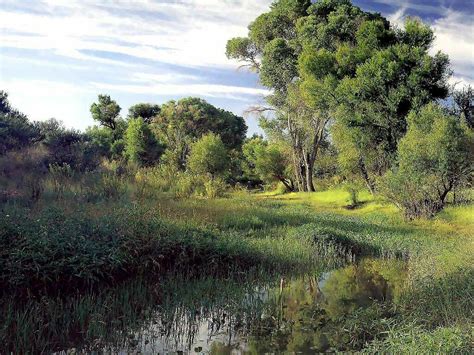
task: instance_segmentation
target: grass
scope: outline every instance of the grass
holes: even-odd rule
[[[32,292],[42,292],[50,286],[65,285],[70,289],[115,282],[132,275],[178,271],[233,272],[256,267],[279,271],[302,270],[323,259],[338,265],[342,260],[365,254],[401,257],[408,260],[409,284],[387,321],[377,312],[368,310],[366,316],[347,320],[351,329],[379,324],[372,332],[379,332],[371,343],[365,344],[367,351],[406,351],[409,343],[422,352],[436,351],[441,352],[466,349],[472,335],[474,300],[474,280],[473,276],[474,254],[474,205],[449,206],[433,220],[404,221],[396,207],[365,192],[359,195],[360,204],[357,208],[347,209],[349,193],[341,188],[309,194],[293,193],[284,195],[237,192],[225,198],[208,200],[200,198],[176,199],[170,195],[149,193],[147,198],[135,199],[129,188],[124,197],[88,199],[77,204],[77,198],[66,193],[61,199],[44,198],[34,205],[9,201],[0,207],[0,285],[3,291],[28,295]]]

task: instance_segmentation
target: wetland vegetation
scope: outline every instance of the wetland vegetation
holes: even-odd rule
[[[396,28],[380,14],[367,12],[345,0],[279,0],[249,25],[249,36],[229,39],[225,54],[256,72],[262,84],[270,90],[265,106],[251,108],[266,135],[248,137],[245,119],[198,98],[186,98],[161,104],[139,103],[129,108],[127,116],[120,116],[121,108],[109,95],[99,95],[89,110],[97,124],[84,132],[68,129],[57,119],[35,122],[10,105],[6,91],[0,93],[0,353],[85,353],[89,352],[200,353],[310,353],[327,352],[408,353],[472,353],[474,310],[473,93],[469,85],[461,89],[447,85],[450,72],[448,56],[430,51],[435,33],[418,19],[407,19],[404,28]]]

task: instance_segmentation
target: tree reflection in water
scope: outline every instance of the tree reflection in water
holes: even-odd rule
[[[394,260],[364,259],[358,263],[317,275],[309,275],[278,280],[261,285],[210,280],[204,283],[198,280],[181,285],[177,284],[165,291],[164,302],[155,313],[153,321],[144,326],[138,334],[141,341],[136,345],[143,351],[165,352],[169,351],[200,352],[204,351],[214,354],[226,354],[235,351],[243,353],[286,352],[297,352],[310,353],[341,347],[341,343],[349,341],[341,327],[341,321],[358,310],[369,307],[376,302],[397,302],[405,281],[407,271],[405,262]]]

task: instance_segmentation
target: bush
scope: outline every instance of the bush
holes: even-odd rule
[[[175,178],[175,182],[172,188],[172,191],[176,197],[180,198],[192,196],[195,191],[196,186],[196,182],[195,178],[191,175],[187,173],[181,173]]]
[[[188,164],[189,170],[196,174],[202,175],[206,174],[210,174],[212,178],[225,175],[229,166],[229,158],[227,149],[219,136],[212,133],[210,133],[203,136],[191,146],[191,153],[188,159]]]
[[[109,199],[114,199],[118,198],[123,195],[126,191],[126,185],[122,177],[115,174],[109,174],[103,174],[102,177],[100,186],[103,197]]]
[[[352,180],[354,181],[346,181],[344,184],[344,189],[349,193],[349,197],[348,202],[349,203],[348,208],[353,208],[357,207],[360,203],[359,198],[359,192],[362,188],[362,184],[357,181]]]
[[[135,164],[138,166],[151,166],[156,163],[157,163],[160,157],[163,152],[163,148],[153,134],[148,124],[145,123],[142,118],[137,118],[129,121],[128,127],[125,133],[124,148],[125,155],[131,163]]]
[[[210,198],[214,198],[221,197],[223,196],[226,190],[227,186],[224,180],[220,178],[215,178],[217,179],[210,179],[204,182],[204,187],[206,196]]]
[[[398,166],[386,174],[382,183],[382,192],[400,208],[404,211],[405,216],[409,219],[420,217],[431,217],[444,207],[448,193],[468,179],[473,170],[473,163],[471,157],[473,150],[472,135],[467,128],[460,123],[459,119],[453,116],[446,115],[440,107],[430,103],[419,112],[412,112],[408,117],[408,130],[405,136],[400,140],[398,148]]]
[[[52,184],[52,188],[56,199],[62,199],[66,191],[71,185],[71,181],[74,175],[74,172],[71,167],[67,164],[61,165],[55,164],[49,166],[49,173],[50,181]]]
[[[41,145],[25,148],[18,151],[11,151],[0,157],[0,193],[6,199],[9,195],[11,198],[18,197],[22,197],[26,199],[35,201],[39,199],[44,189],[44,180],[48,170],[45,164],[45,160],[48,153]]]

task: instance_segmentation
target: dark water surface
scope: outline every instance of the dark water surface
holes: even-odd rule
[[[143,280],[134,282],[96,300],[97,308],[87,322],[69,340],[72,348],[82,348],[87,339],[89,349],[117,353],[209,353],[214,354],[247,353],[259,354],[268,352],[279,353],[291,352],[312,353],[331,350],[341,342],[351,342],[351,331],[342,327],[340,322],[346,317],[355,316],[375,303],[396,302],[403,287],[407,272],[405,263],[398,260],[364,259],[359,262],[331,270],[322,270],[303,275],[285,276],[235,277],[224,279],[207,277],[188,280],[178,277],[170,277],[155,285]]]

